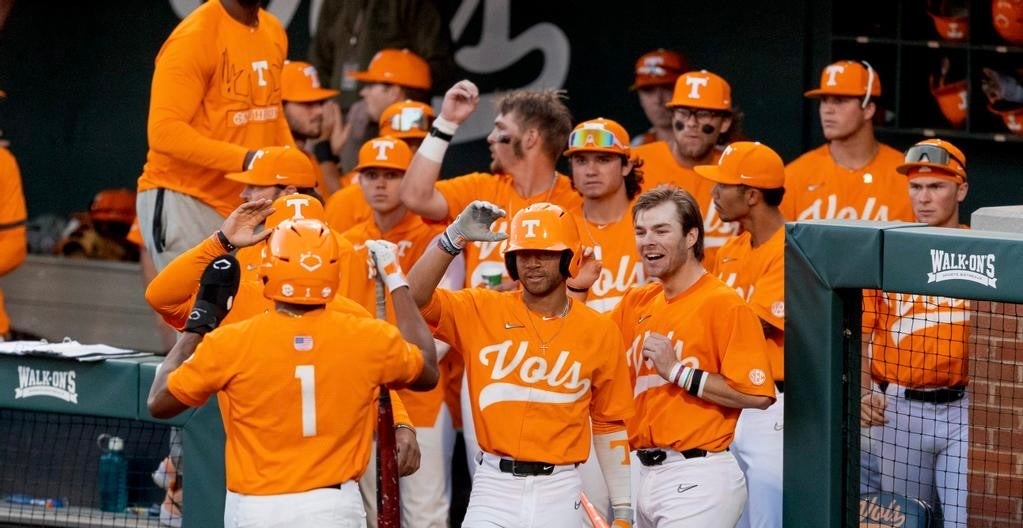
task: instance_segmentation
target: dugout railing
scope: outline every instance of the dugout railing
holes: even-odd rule
[[[866,289],[970,300],[969,374],[970,420],[968,526],[1023,526],[1023,441],[1023,361],[1021,310],[1016,304],[1023,303],[1023,235],[959,229],[936,229],[916,224],[846,221],[794,222],[786,225],[786,380],[784,470],[784,526],[801,527],[846,527],[863,526],[923,526],[904,503],[892,502],[891,496],[862,504],[859,485],[860,457],[860,404],[862,292]]]

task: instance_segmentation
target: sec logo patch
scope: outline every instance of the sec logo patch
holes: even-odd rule
[[[785,303],[782,301],[775,301],[771,306],[771,313],[776,317],[782,318],[785,314]]]
[[[763,370],[759,369],[751,369],[748,376],[750,380],[754,385],[759,386],[764,384],[767,378],[766,374]]]

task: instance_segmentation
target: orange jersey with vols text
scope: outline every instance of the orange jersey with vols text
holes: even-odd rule
[[[785,234],[782,226],[768,240],[754,249],[751,244],[751,233],[745,232],[732,238],[718,251],[713,268],[707,270],[736,290],[763,322],[773,327],[766,340],[768,354],[774,379],[778,381],[784,380],[784,321],[785,317],[784,286],[784,256]]]
[[[595,256],[603,263],[599,277],[589,289],[586,304],[598,312],[605,313],[611,311],[630,287],[644,285],[647,281],[635,242],[631,205],[619,221],[608,224],[596,224],[586,219],[581,205],[571,211],[577,223],[582,245],[594,248]]]
[[[668,448],[680,451],[696,448],[717,452],[725,450],[731,443],[741,409],[724,407],[691,395],[660,376],[651,362],[642,357],[646,333],[653,332],[666,336],[673,343],[677,360],[687,366],[722,375],[731,388],[746,394],[775,397],[775,388],[761,325],[752,310],[732,289],[710,274],[704,274],[696,283],[670,300],[665,299],[661,283],[655,283],[630,290],[610,315],[622,330],[635,396],[636,415],[627,423],[632,449]]]
[[[886,381],[907,387],[920,388],[937,388],[968,384],[968,353],[967,346],[970,306],[967,300],[936,296],[864,290],[864,327],[871,339],[871,376],[878,382]]]
[[[358,224],[372,220],[373,212],[366,200],[363,192],[358,183],[346,186],[331,195],[327,202],[325,210],[325,221],[333,229],[343,233]]]
[[[380,384],[408,384],[417,378],[424,365],[420,350],[404,341],[395,327],[381,321],[323,310],[319,310],[297,317],[272,311],[233,325],[223,326],[206,335],[192,356],[168,377],[168,389],[175,398],[189,406],[201,406],[213,393],[218,393],[227,441],[225,451],[227,489],[237,493],[255,495],[294,493],[357,479],[366,469],[376,422],[375,411]]]
[[[673,184],[691,193],[700,208],[704,223],[704,263],[714,262],[716,251],[732,236],[738,232],[738,224],[733,222],[725,222],[720,219],[714,206],[711,193],[715,183],[699,175],[692,169],[680,165],[673,155],[667,142],[660,141],[634,148],[633,153],[644,161],[642,190],[650,190],[662,184]],[[721,153],[721,149],[716,149],[714,159],[709,163],[716,164]]]
[[[550,202],[560,206],[565,210],[571,210],[581,203],[581,196],[572,188],[570,180],[562,175],[552,175],[556,180],[553,188],[531,197],[522,198],[515,189],[512,175],[502,174],[473,173],[437,182],[435,187],[444,197],[448,205],[448,221],[452,221],[459,214],[474,200],[486,200],[504,209],[508,215],[495,221],[491,228],[494,232],[508,233],[508,221],[521,209],[538,202]],[[464,252],[466,271],[466,287],[472,287],[487,283],[483,275],[502,274],[507,280],[508,276],[505,269],[503,252],[507,245],[507,240],[496,242],[472,242],[467,244]]]
[[[19,167],[14,157],[6,148],[0,147],[0,277],[11,272],[23,262],[27,254],[26,241],[26,226],[27,214]],[[0,338],[10,330],[10,322],[4,307],[3,296],[0,291]]]
[[[345,232],[343,236],[353,244],[356,252],[369,262],[370,256],[365,244],[369,240],[387,240],[397,245],[397,255],[400,266],[403,270],[410,270],[415,263],[444,228],[442,225],[425,223],[420,216],[407,212],[400,222],[387,232],[383,234],[372,219],[357,225]],[[432,427],[436,422],[437,416],[443,403],[446,387],[444,382],[438,382],[437,386],[429,391],[418,391],[404,390],[398,391],[414,425],[418,427]],[[375,278],[367,276],[363,279],[374,287],[372,296],[354,300],[361,304],[368,310],[376,312]],[[391,295],[386,293],[386,311],[387,321],[395,325],[396,321]],[[449,361],[442,361],[439,366],[441,380],[447,378]]]
[[[628,419],[633,413],[628,373],[620,347],[621,335],[614,325],[586,306],[574,302],[565,318],[544,318],[527,310],[521,291],[498,292],[481,288],[468,288],[458,291],[436,290],[430,303],[422,309],[425,320],[436,329],[435,336],[463,353],[477,439],[482,451],[523,461],[543,461],[555,464],[582,463],[589,455],[591,440],[590,422],[614,422]]]
[[[886,145],[880,144],[875,158],[863,168],[856,170],[847,169],[836,164],[830,153],[829,145],[825,144],[804,154],[786,166],[786,190],[780,209],[787,220],[794,221],[828,219],[842,219],[884,221],[915,221],[908,195],[908,182],[905,176],[897,173],[894,168],[904,163],[903,154]]]
[[[294,145],[281,105],[281,73],[287,54],[287,36],[279,21],[267,11],[259,10],[257,27],[251,28],[233,19],[219,1],[211,1],[199,6],[178,25],[163,45],[157,57],[152,83],[148,130],[149,150],[143,172],[138,181],[138,191],[164,187],[194,197],[214,208],[225,217],[240,203],[243,184],[223,178],[225,173],[240,171],[247,151],[275,145]]]

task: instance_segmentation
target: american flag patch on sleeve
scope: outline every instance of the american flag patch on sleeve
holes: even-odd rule
[[[293,341],[293,345],[295,350],[300,351],[310,351],[313,347],[313,340],[311,336],[294,336]]]

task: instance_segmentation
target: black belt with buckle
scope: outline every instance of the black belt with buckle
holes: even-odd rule
[[[954,402],[963,398],[966,393],[966,385],[958,385],[950,387],[930,390],[905,389],[903,395],[906,399],[934,404],[945,404]],[[886,392],[887,387],[889,386],[889,382],[882,382],[878,384],[882,392]]]
[[[341,489],[344,484],[345,483],[336,483],[332,484],[321,486],[315,489]]]
[[[636,451],[637,457],[644,466],[657,466],[662,464],[667,458],[667,451],[659,449],[641,450]],[[708,456],[709,452],[705,450],[697,448],[693,448],[679,452],[685,459],[699,458]]]
[[[518,476],[552,475],[556,465],[552,463],[542,462],[528,462],[501,458],[499,465],[500,471]]]

